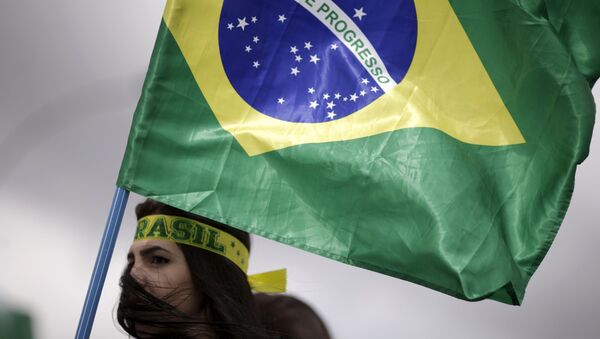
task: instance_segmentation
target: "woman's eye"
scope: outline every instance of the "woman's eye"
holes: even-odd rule
[[[151,258],[153,259],[152,260],[151,262],[154,266],[155,265],[165,264],[169,262],[169,260],[163,257],[159,256],[155,256]]]

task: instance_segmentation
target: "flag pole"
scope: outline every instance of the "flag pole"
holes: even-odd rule
[[[75,337],[77,339],[88,339],[90,335],[103,286],[110,262],[125,209],[130,192],[117,186],[114,196],[106,225],[94,267],[77,330]]]

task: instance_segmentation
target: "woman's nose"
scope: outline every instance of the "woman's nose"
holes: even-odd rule
[[[131,268],[130,274],[136,281],[139,284],[143,287],[145,287],[147,283],[147,274],[142,266],[136,263]]]

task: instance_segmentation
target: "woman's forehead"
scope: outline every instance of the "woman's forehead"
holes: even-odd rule
[[[155,239],[145,239],[143,240],[138,240],[134,241],[130,247],[129,252],[134,254],[143,252],[152,249],[158,250],[162,249],[174,254],[183,254],[175,242],[165,240]]]

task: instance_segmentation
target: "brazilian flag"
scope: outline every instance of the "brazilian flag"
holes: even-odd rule
[[[574,185],[575,167],[587,157],[596,109],[590,89],[600,75],[600,3],[596,0],[565,1],[561,0],[396,0],[169,0],[167,4],[135,116],[117,185],[156,200],[338,261],[414,282],[465,300],[491,299],[510,304],[521,305],[528,282],[548,251],[567,210]]]

